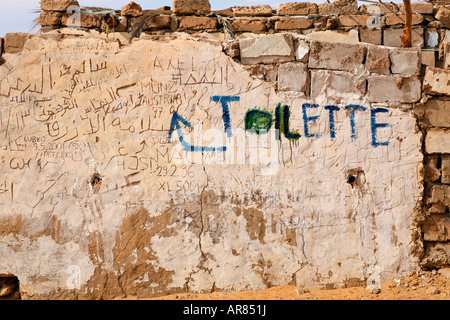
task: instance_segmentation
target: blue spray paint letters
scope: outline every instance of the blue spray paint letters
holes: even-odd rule
[[[349,105],[344,108],[347,110],[351,110],[350,116],[351,132],[351,137],[354,142],[356,139],[355,119],[355,111],[360,110],[365,111],[368,109],[364,107],[359,105]]]
[[[329,120],[330,132],[330,136],[332,141],[334,140],[336,136],[335,129],[335,121],[334,112],[340,110],[339,107],[335,106],[325,106],[324,108],[329,111]]]
[[[225,146],[219,148],[202,146],[194,146],[185,141],[184,137],[182,132],[180,123],[184,124],[186,127],[191,128],[190,122],[186,120],[182,117],[175,111],[172,117],[170,129],[169,134],[169,144],[171,141],[172,135],[176,128],[179,138],[179,140],[183,147],[183,150],[190,152],[202,152],[227,151]]]
[[[226,146],[218,147],[194,146],[185,141],[184,136],[183,136],[180,123],[184,124],[186,127],[191,128],[190,122],[186,120],[182,117],[176,112],[174,112],[171,122],[169,134],[169,141],[171,143],[172,135],[176,128],[179,138],[179,140],[183,147],[184,151],[197,152],[203,152],[226,151]],[[224,124],[225,131],[228,137],[232,137],[233,136],[231,128],[231,124],[229,111],[229,107],[228,103],[232,101],[239,101],[241,97],[235,96],[212,96],[211,100],[215,102],[220,102],[222,106],[222,117]]]
[[[220,102],[222,106],[223,114],[224,115],[222,115],[225,128],[225,132],[226,132],[228,137],[232,137],[233,136],[231,128],[231,124],[229,111],[229,107],[228,103],[234,101],[240,101],[240,97],[236,96],[213,96],[212,95],[211,100],[215,102]]]
[[[321,135],[317,134],[310,134],[309,131],[309,127],[308,123],[311,122],[315,121],[320,117],[318,116],[313,116],[309,117],[307,114],[307,110],[308,108],[315,109],[319,107],[319,105],[315,104],[310,104],[306,103],[302,105],[303,115],[304,125],[304,129],[305,137],[311,138],[314,137],[318,137]]]
[[[387,123],[376,123],[376,119],[375,118],[377,113],[389,113],[388,109],[382,108],[373,108],[375,109],[371,109],[371,121],[372,141],[372,146],[376,147],[381,146],[385,146],[389,145],[389,141],[382,142],[378,142],[377,139],[377,128],[392,127],[392,125]]]

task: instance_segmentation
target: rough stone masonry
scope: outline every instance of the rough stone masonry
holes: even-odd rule
[[[440,267],[448,264],[450,185],[449,70],[424,64],[422,48],[403,49],[366,43],[332,42],[291,31],[240,35],[231,29],[208,33],[236,34],[232,40],[190,32],[147,32],[128,43],[124,34],[106,36],[102,30],[59,28],[38,35],[6,34],[0,69],[0,155],[1,163],[0,200],[0,276],[18,278],[21,298],[27,299],[108,299],[129,296],[149,297],[179,292],[236,291],[291,284],[314,288],[344,287],[384,282],[422,267]],[[211,12],[208,1],[195,1],[195,6],[186,6],[187,1],[175,1],[169,19],[204,25]],[[332,6],[321,12],[306,4],[280,5],[279,14],[329,14]],[[65,12],[74,1],[41,1],[43,12]],[[272,15],[266,7],[236,9],[237,17]],[[123,7],[124,19],[139,15],[140,9],[135,3]],[[361,10],[337,1],[338,10]],[[157,18],[168,14],[165,8],[150,13]],[[447,44],[443,45],[442,61],[447,58]]]

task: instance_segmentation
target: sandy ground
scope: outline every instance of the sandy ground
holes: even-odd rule
[[[274,287],[266,290],[256,291],[232,292],[215,292],[208,294],[195,294],[191,293],[181,294],[177,294],[150,299],[147,300],[450,300],[450,268],[430,271],[423,271],[419,273],[412,273],[408,276],[390,281],[382,284],[379,292],[368,293],[365,288],[359,287],[325,290],[309,290],[292,286]]]

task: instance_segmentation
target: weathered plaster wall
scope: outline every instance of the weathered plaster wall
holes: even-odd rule
[[[295,284],[310,287],[340,287],[380,283],[424,266],[445,264],[447,230],[441,219],[448,209],[448,124],[439,111],[447,107],[448,71],[424,67],[420,49],[402,49],[364,44],[331,43],[289,33],[255,36],[237,41],[208,40],[183,34],[168,36],[144,36],[127,45],[83,32],[72,35],[64,34],[6,36],[5,51],[0,69],[0,126],[1,192],[0,275],[18,276],[22,298],[111,298],[136,295],[146,297],[182,291],[196,291],[261,289],[277,285]],[[434,251],[422,246],[428,241],[443,248]]]

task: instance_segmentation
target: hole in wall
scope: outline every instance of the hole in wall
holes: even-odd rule
[[[351,185],[353,185],[356,181],[356,176],[352,175],[350,175],[349,177],[348,175],[347,182],[348,183]]]
[[[102,179],[99,174],[94,174],[92,178],[91,179],[90,183],[92,187],[93,188],[94,188],[101,184],[102,180]]]
[[[20,284],[18,278],[15,276],[11,275],[1,276],[0,274],[0,300],[21,300],[20,288]]]

